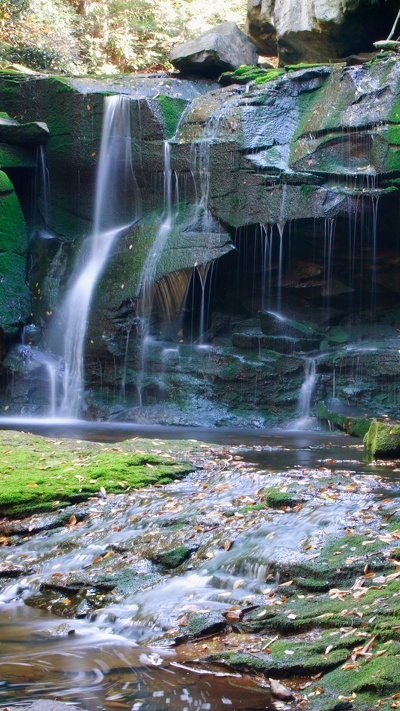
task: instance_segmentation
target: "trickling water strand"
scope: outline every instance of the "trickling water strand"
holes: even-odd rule
[[[130,333],[131,335],[132,324],[127,326],[125,340],[124,360],[122,376],[121,380],[120,393],[122,399],[126,398],[125,397],[126,380],[127,374],[128,357],[129,351]]]
[[[81,409],[84,365],[84,343],[91,301],[95,288],[104,269],[112,246],[118,234],[136,221],[139,215],[139,199],[138,190],[132,167],[131,154],[130,99],[125,95],[106,97],[96,188],[94,222],[93,232],[90,240],[88,256],[83,266],[73,278],[62,311],[62,321],[64,333],[64,355],[65,365],[63,381],[63,398],[61,406],[61,414],[76,417]],[[129,211],[129,221],[121,224],[120,210],[125,206]]]
[[[277,294],[277,302],[276,309],[277,313],[281,313],[282,289],[282,283],[283,261],[283,235],[286,222],[278,222],[277,225],[279,236],[279,252],[278,271]]]
[[[155,279],[157,266],[160,258],[173,225],[172,184],[172,174],[170,152],[171,150],[169,141],[164,141],[164,214],[162,222],[143,266],[140,280],[142,285],[140,301],[140,306],[141,316],[146,319],[149,317],[152,305],[153,297],[153,286]],[[176,195],[177,202],[179,197]]]
[[[44,148],[43,145],[40,145],[38,152],[39,180],[40,182],[41,193],[43,204],[42,214],[45,225],[47,225],[49,216],[50,194],[50,188],[49,175],[46,164]]]
[[[333,265],[333,254],[335,230],[335,219],[329,219],[325,220],[324,233],[324,261],[325,283],[324,291],[325,293],[325,307],[327,311],[328,319],[329,317],[330,305],[331,301],[332,291]]]
[[[154,285],[158,263],[173,225],[174,217],[172,195],[172,176],[170,143],[166,140],[164,144],[164,212],[161,224],[143,266],[140,279],[141,287],[139,306],[139,311],[142,323],[140,358],[137,383],[138,400],[140,408],[143,403],[143,388],[146,365],[146,355],[149,339],[149,325],[154,296]],[[175,196],[178,202],[178,195]]]
[[[372,274],[371,303],[371,308],[374,312],[376,308],[376,258],[377,234],[378,212],[379,198],[379,194],[377,195],[371,195],[372,211],[372,257],[371,270]]]
[[[199,276],[201,287],[201,296],[200,315],[199,328],[198,345],[204,345],[205,321],[205,290],[207,279],[208,274],[210,270],[210,266],[212,269],[212,263],[210,262],[200,267],[196,267]]]

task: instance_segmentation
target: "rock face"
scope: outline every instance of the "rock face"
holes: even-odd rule
[[[248,0],[248,34],[261,54],[272,55],[278,52],[282,65],[301,61],[310,62],[321,62],[343,57],[356,52],[367,52],[372,50],[374,41],[388,36],[398,8],[396,2],[376,3],[371,0],[322,0],[318,2],[307,0],[295,3],[288,0],[281,2],[274,0]]]
[[[28,107],[27,121],[46,120],[51,133],[45,149],[53,199],[46,212],[44,194],[39,194],[36,236],[31,245],[30,280],[33,305],[12,317],[13,323],[28,324],[26,344],[11,349],[4,365],[14,378],[10,412],[46,412],[49,400],[48,372],[57,371],[54,389],[61,388],[62,360],[58,351],[47,361],[47,323],[60,323],[60,302],[92,224],[94,187],[105,92],[129,94],[132,143],[131,159],[141,199],[141,216],[120,233],[93,296],[85,352],[87,416],[167,424],[245,426],[273,425],[312,413],[314,400],[335,397],[364,413],[396,416],[399,363],[400,298],[398,197],[400,173],[400,59],[390,52],[362,67],[316,66],[307,68],[258,70],[245,87],[235,83],[235,72],[224,89],[208,81],[180,81],[172,77],[122,78],[116,84],[74,79],[0,77],[0,102],[15,120]],[[162,238],[153,272],[152,309],[145,307],[143,269]],[[7,154],[26,160],[26,145],[10,145]],[[12,177],[20,196],[26,167],[21,161],[21,178]],[[129,218],[129,198],[119,205],[124,218]],[[2,392],[0,405],[10,405],[10,394]]]
[[[258,60],[257,52],[254,46],[234,22],[226,22],[218,25],[205,32],[195,39],[174,48],[169,57],[172,64],[181,71],[188,74],[198,74],[204,76],[216,77],[223,72],[236,69],[242,65],[256,65]]]
[[[28,186],[33,183],[33,171],[37,165],[37,147],[47,142],[48,130],[45,124],[37,122],[21,124],[2,111],[0,115],[0,241],[1,245],[0,260],[0,340],[18,333],[26,322],[29,316],[31,301],[27,280],[28,229],[18,196],[11,178],[17,182],[19,172],[25,169],[25,195],[29,192]]]

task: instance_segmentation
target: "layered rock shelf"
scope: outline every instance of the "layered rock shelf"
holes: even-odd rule
[[[373,416],[397,417],[400,327],[398,266],[400,150],[399,57],[386,49],[367,64],[294,66],[279,69],[241,68],[221,78],[224,86],[210,80],[186,80],[167,75],[122,77],[108,81],[5,73],[0,76],[0,103],[7,116],[2,119],[4,186],[1,196],[4,238],[1,314],[3,361],[1,405],[10,414],[46,414],[62,397],[63,354],[52,350],[49,333],[61,320],[61,306],[92,229],[96,174],[105,96],[121,93],[129,97],[132,141],[131,164],[135,177],[140,214],[132,224],[132,196],[121,196],[119,213],[126,222],[93,295],[86,335],[84,417],[97,419],[118,418],[160,423],[265,426],[281,424],[300,416],[300,395],[311,361],[316,365],[310,404],[333,397]],[[151,309],[144,303],[143,272],[162,232],[163,242],[152,269]],[[4,262],[13,253],[12,267]]]

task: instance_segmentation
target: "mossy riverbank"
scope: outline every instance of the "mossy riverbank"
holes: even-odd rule
[[[173,458],[172,451],[155,453],[144,440],[136,449],[134,440],[114,446],[57,439],[48,439],[27,434],[0,431],[0,515],[13,518],[24,517],[40,512],[56,510],[77,502],[84,501],[90,497],[103,496],[145,487],[151,484],[165,484],[180,478],[193,470],[193,466]]]
[[[360,444],[343,444],[342,459],[325,458],[319,449],[308,466],[278,468],[254,463],[262,447],[218,447],[192,441],[174,442],[131,440],[114,445],[52,439],[7,432],[1,433],[2,465],[21,482],[13,504],[20,507],[25,489],[40,492],[42,471],[49,472],[48,489],[74,478],[74,493],[87,499],[61,509],[59,504],[21,520],[4,519],[0,526],[0,598],[9,602],[20,595],[26,604],[68,619],[68,629],[74,630],[74,618],[86,619],[97,624],[139,626],[141,644],[168,648],[173,660],[210,673],[228,668],[237,673],[254,675],[261,687],[275,694],[277,710],[306,708],[315,711],[365,711],[400,708],[400,518],[393,481],[382,475],[389,471],[388,461],[378,473],[357,472]],[[96,491],[78,487],[95,479],[94,470],[105,474],[96,478]],[[270,461],[274,448],[264,445],[266,461]],[[30,462],[27,483],[21,473]],[[397,471],[398,463],[390,462],[390,470]],[[172,663],[166,654],[165,665]]]

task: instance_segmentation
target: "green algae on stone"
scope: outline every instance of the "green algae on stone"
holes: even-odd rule
[[[271,487],[265,491],[265,499],[268,506],[276,509],[284,507],[292,507],[300,503],[301,499],[297,496],[295,492],[289,492],[281,491],[275,487]]]
[[[275,79],[285,73],[284,69],[267,68],[243,65],[234,71],[225,72],[220,76],[218,81],[224,86],[227,86],[235,83],[244,85],[250,82],[254,81],[256,85],[264,83]]]
[[[176,548],[162,552],[158,554],[154,557],[154,562],[160,563],[162,565],[167,568],[176,568],[183,564],[191,555],[192,549],[185,546],[178,546]]]
[[[389,456],[398,456],[400,453],[400,424],[396,423],[373,421],[364,437],[364,447],[373,455],[378,455],[382,457]]]
[[[167,139],[171,139],[174,136],[183,112],[188,103],[185,99],[172,97],[165,95],[160,95],[155,98],[161,109],[166,136]]]
[[[177,460],[170,456],[119,448],[101,448],[82,443],[73,445],[29,436],[30,435],[7,437],[6,449],[0,439],[0,447],[3,451],[1,460],[2,468],[0,475],[0,514],[13,518],[26,516],[36,512],[53,510],[95,496],[119,493],[153,484],[166,484],[183,477],[194,469],[191,464]]]
[[[327,401],[325,402],[321,401],[316,404],[316,414],[318,418],[334,424],[344,431],[351,435],[362,438],[369,430],[371,423],[371,419],[366,415],[354,414],[346,414],[345,412],[335,411],[334,403]]]

